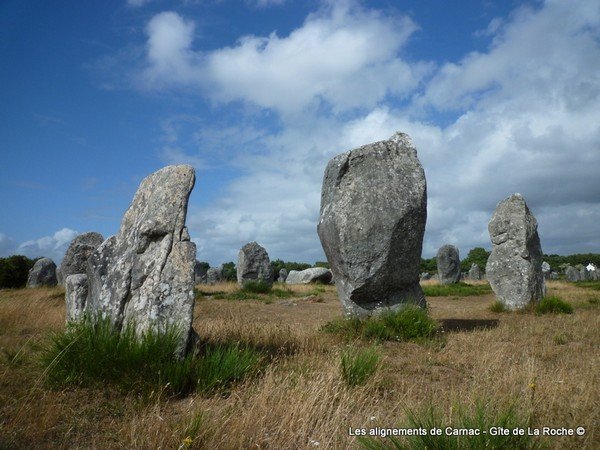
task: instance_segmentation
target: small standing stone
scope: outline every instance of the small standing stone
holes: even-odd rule
[[[567,280],[571,282],[575,282],[580,281],[580,276],[581,276],[580,272],[576,268],[572,266],[568,266],[565,270],[565,276]]]
[[[208,269],[205,263],[199,262],[201,261],[196,260],[195,262],[194,269],[194,273],[195,283],[198,284],[206,284],[206,278]]]
[[[222,281],[223,279],[223,266],[221,265],[217,267],[211,267],[207,270],[206,279],[206,283],[212,285],[213,285]]]
[[[551,267],[549,263],[545,261],[543,261],[542,264],[541,269],[543,273],[548,273],[551,271]]]
[[[256,242],[252,242],[243,246],[240,250],[238,255],[237,274],[238,285],[242,286],[250,282],[255,282],[259,281],[269,285],[273,284],[272,270],[269,257],[267,251]]]
[[[589,273],[585,267],[584,267],[580,269],[580,273],[579,280],[582,281],[588,281],[590,278]]]
[[[488,226],[493,248],[486,267],[486,274],[491,286],[499,301],[503,303],[510,310],[521,309],[533,302],[539,302],[545,293],[545,286],[541,268],[543,254],[537,230],[537,221],[529,209],[523,197],[519,194],[514,194],[499,203]]]
[[[288,273],[287,269],[283,268],[279,270],[278,282],[283,283],[286,281],[288,274]]]
[[[56,265],[50,258],[41,258],[35,262],[33,267],[29,272],[26,286],[32,288],[43,286],[57,286]]]
[[[458,248],[452,245],[444,245],[438,250],[437,257],[437,263],[438,277],[440,284],[445,285],[453,284],[459,282],[461,278],[461,271],[459,253]]]
[[[481,271],[478,265],[474,263],[472,263],[471,267],[468,273],[469,278],[473,280],[481,280]]]

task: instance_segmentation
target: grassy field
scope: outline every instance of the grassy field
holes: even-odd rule
[[[502,444],[509,446],[590,449],[600,448],[600,293],[592,286],[550,281],[548,294],[559,297],[573,306],[573,314],[495,313],[489,309],[495,300],[485,282],[446,293],[432,281],[424,282],[430,314],[439,328],[427,339],[402,341],[371,339],[362,335],[352,339],[325,330],[342,315],[334,286],[275,286],[276,291],[265,294],[239,293],[234,283],[198,287],[194,326],[204,341],[212,345],[237,345],[271,350],[271,358],[257,373],[219,392],[200,392],[170,398],[161,388],[151,392],[125,391],[111,386],[57,386],[48,382],[48,370],[41,361],[51,333],[64,329],[64,293],[61,288],[0,291],[0,448],[58,448],[227,449],[256,448],[283,449],[334,448],[448,448],[479,448],[481,441],[471,437],[433,438],[433,442],[401,440],[393,447],[394,439],[362,440],[348,430],[415,426],[524,426],[532,429],[585,427],[584,436],[543,438]]]

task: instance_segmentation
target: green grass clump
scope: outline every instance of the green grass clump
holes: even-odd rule
[[[462,297],[467,296],[476,296],[488,294],[492,292],[491,287],[487,284],[481,284],[473,285],[462,282],[458,282],[450,285],[423,285],[422,289],[425,295],[430,297],[439,296],[458,296]]]
[[[266,292],[255,292],[255,290],[262,291],[263,289],[262,285],[258,287],[254,286],[248,289],[247,290],[245,285],[242,289],[229,293],[218,293],[213,296],[214,299],[221,299],[239,301],[257,299],[263,300],[268,303],[271,303],[273,298],[287,298],[291,297],[295,294],[287,288],[271,288]]]
[[[557,314],[561,313],[570,314],[573,312],[573,307],[568,303],[563,300],[557,296],[549,296],[544,298],[543,298],[535,308],[535,312],[538,314],[542,314],[551,313]]]
[[[239,300],[244,300],[257,299],[259,295],[248,292],[241,290],[230,293],[220,293],[213,296],[214,299]]]
[[[269,294],[269,296],[280,298],[288,298],[293,296],[295,294],[288,288],[272,288]]]
[[[326,289],[324,285],[317,284],[310,290],[312,291],[308,292],[308,295],[313,295],[318,296],[326,292]]]
[[[569,341],[570,340],[568,335],[564,333],[561,333],[554,335],[553,340],[556,345],[564,345],[568,343]]]
[[[575,282],[575,286],[582,287],[594,290],[600,290],[600,281],[578,281],[580,282]]]
[[[526,435],[515,435],[511,432],[507,435],[495,436],[488,431],[494,427],[512,430],[517,427],[525,429],[529,426],[527,417],[519,414],[514,406],[502,408],[483,402],[476,402],[475,407],[467,408],[462,405],[455,405],[452,409],[452,417],[448,420],[431,404],[419,411],[407,411],[407,422],[399,428],[410,429],[423,429],[427,431],[426,435],[406,436],[400,437],[396,436],[376,437],[364,436],[357,439],[359,444],[365,449],[372,450],[398,450],[402,449],[443,450],[471,450],[488,449],[492,450],[515,449],[534,449],[543,448],[539,438]],[[456,436],[445,432],[447,427],[454,429],[469,429],[487,431],[474,436]],[[441,429],[441,435],[432,435],[429,431],[433,428]]]
[[[353,347],[343,352],[341,358],[341,371],[342,377],[349,387],[351,387],[365,384],[368,379],[374,374],[379,366],[381,358],[380,352],[374,347],[358,350]]]
[[[194,289],[195,301],[201,301],[207,299],[211,297],[217,299],[225,299],[228,294],[224,291],[215,291],[203,290],[199,287],[195,287]]]
[[[354,318],[346,319],[340,318],[332,320],[323,326],[323,331],[341,335],[347,339],[354,339],[358,338],[371,339],[376,339],[382,341],[397,341],[416,340],[433,336],[438,328],[436,322],[428,316],[425,310],[416,306],[408,306],[398,311],[392,311],[386,312],[378,316],[370,317],[364,319]]]
[[[242,290],[243,292],[259,294],[267,294],[272,290],[272,285],[262,280],[257,280],[253,281],[248,281],[243,284]]]
[[[497,300],[490,306],[489,310],[496,313],[500,313],[508,311],[507,310],[506,306],[501,301]]]
[[[197,391],[208,393],[216,391],[222,391],[229,387],[233,382],[241,380],[256,373],[260,368],[265,359],[265,354],[253,348],[233,344],[222,344],[205,348],[203,353],[196,364],[195,373],[197,380]]]
[[[163,332],[150,331],[140,336],[135,335],[134,326],[127,326],[120,332],[116,331],[108,318],[95,321],[87,319],[81,322],[69,324],[65,329],[53,335],[42,354],[42,362],[46,368],[47,379],[52,384],[60,386],[68,385],[87,386],[113,386],[123,391],[144,393],[161,392],[170,395],[183,395],[195,391],[206,392],[225,389],[234,382],[254,372],[263,360],[263,353],[251,348],[243,348],[235,344],[205,345],[198,357],[188,356],[182,359],[176,356],[180,333],[177,329],[171,328]]]

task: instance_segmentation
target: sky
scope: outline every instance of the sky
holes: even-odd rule
[[[548,254],[600,253],[600,4],[597,0],[497,1],[443,0],[372,1],[210,0],[29,1],[4,0],[0,10],[0,255],[48,256],[59,263],[69,242],[79,233],[96,230],[106,237],[115,234],[142,178],[168,164],[192,164],[198,177],[189,205],[187,222],[199,259],[214,265],[236,260],[240,247],[255,240],[266,248],[271,258],[310,263],[326,259],[316,233],[323,173],[328,160],[340,153],[404,132],[411,136],[426,174],[428,189],[428,215],[422,257],[432,257],[443,244],[457,245],[463,258],[473,247],[491,248],[487,225],[498,202],[517,191],[523,195],[536,218],[543,251]]]

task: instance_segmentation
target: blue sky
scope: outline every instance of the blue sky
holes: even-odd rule
[[[457,244],[463,256],[474,246],[490,247],[486,226],[497,202],[517,191],[523,194],[538,220],[543,250],[548,253],[600,252],[600,4],[596,1],[298,1],[284,0],[210,1],[125,0],[98,2],[3,1],[0,5],[0,205],[0,256],[16,253],[61,259],[67,244],[77,233],[94,230],[107,237],[115,233],[141,179],[166,164],[187,163],[196,166],[197,182],[189,204],[188,225],[200,259],[215,264],[236,259],[238,249],[254,239],[266,247],[272,258],[311,262],[324,259],[316,232],[322,175],[327,161],[336,154],[405,131],[413,138],[427,176],[429,200],[424,256],[430,258],[443,243]]]

